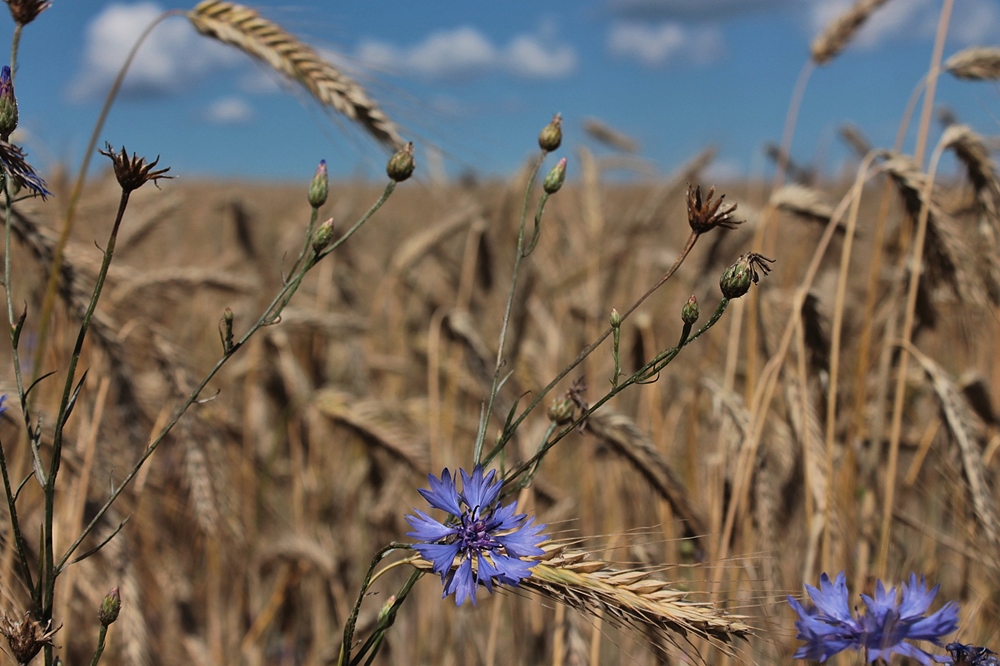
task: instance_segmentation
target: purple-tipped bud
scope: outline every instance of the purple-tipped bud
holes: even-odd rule
[[[390,159],[387,165],[387,174],[394,182],[401,182],[407,180],[412,174],[415,168],[413,142],[409,142],[404,148],[396,152]]]
[[[0,70],[0,139],[7,141],[11,133],[16,129],[18,122],[18,111],[17,102],[14,94],[14,90],[10,67],[5,65]]]
[[[308,201],[313,208],[319,208],[326,202],[328,195],[329,189],[327,165],[325,160],[321,160],[317,168],[309,188],[308,195]]]
[[[613,308],[610,317],[610,326],[614,329],[620,328],[622,320],[621,316],[617,309]]]
[[[696,298],[693,294],[681,309],[681,319],[685,324],[692,325],[697,322],[700,316],[700,308]]]
[[[383,604],[378,613],[378,622],[381,624],[388,618],[391,611],[396,602],[396,595],[390,595]]]
[[[99,620],[102,626],[106,627],[115,622],[119,615],[121,607],[120,589],[116,586],[108,593],[102,601],[99,608],[98,615]]]
[[[547,411],[548,418],[554,423],[558,425],[564,425],[572,421],[574,416],[575,406],[572,400],[568,397],[563,396],[556,399],[551,403]]]
[[[567,158],[562,158],[546,177],[543,184],[544,191],[550,195],[556,193],[564,183],[566,172]]]
[[[561,122],[561,114],[557,113],[549,124],[544,127],[539,136],[538,141],[540,148],[548,153],[556,150],[560,147],[562,139]]]
[[[332,239],[334,230],[334,221],[332,217],[321,224],[314,232],[312,240],[312,247],[317,254],[323,251],[330,243]]]

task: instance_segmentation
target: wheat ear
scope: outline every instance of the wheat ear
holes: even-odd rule
[[[811,46],[812,59],[817,64],[822,65],[826,64],[838,55],[846,46],[875,10],[887,2],[887,0],[858,0],[852,7],[828,24],[820,35],[815,38]]]
[[[399,150],[404,144],[397,126],[368,95],[362,86],[319,56],[315,50],[276,24],[262,17],[254,10],[238,4],[213,0],[207,0],[197,5],[187,16],[195,28],[203,34],[232,46],[262,61],[276,71],[305,87],[312,96],[322,104],[358,123],[378,141]]]

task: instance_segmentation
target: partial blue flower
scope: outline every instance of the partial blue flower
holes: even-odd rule
[[[46,183],[36,174],[31,166],[26,161],[26,155],[19,147],[4,140],[0,139],[0,166],[5,176],[11,179],[16,186],[30,190],[44,198],[53,194],[46,189]]]
[[[911,574],[909,581],[903,585],[901,603],[896,588],[886,590],[881,580],[877,581],[874,597],[862,595],[866,612],[855,617],[849,607],[845,575],[842,571],[832,583],[826,573],[822,574],[819,589],[805,585],[814,606],[807,608],[789,596],[789,603],[799,616],[796,626],[799,631],[797,638],[807,642],[794,653],[794,658],[824,661],[830,657],[846,649],[863,650],[868,664],[880,659],[888,662],[893,654],[909,657],[926,666],[936,663],[950,663],[949,657],[928,653],[905,640],[928,641],[940,646],[942,637],[955,631],[958,625],[958,607],[950,601],[932,615],[924,616],[938,590],[938,585],[928,591],[924,578]]]
[[[498,502],[503,480],[495,480],[496,472],[492,470],[485,474],[481,465],[476,465],[471,476],[461,469],[461,491],[457,487],[457,479],[445,468],[440,478],[428,474],[429,489],[419,489],[420,493],[432,507],[445,511],[455,518],[443,524],[416,508],[415,515],[406,515],[406,520],[415,529],[407,535],[422,541],[413,546],[432,566],[432,570],[441,575],[444,588],[443,599],[454,592],[457,605],[461,606],[468,597],[475,606],[477,589],[480,584],[492,593],[494,584],[517,586],[520,580],[529,576],[534,563],[521,558],[540,555],[545,552],[537,545],[549,537],[540,534],[546,525],[536,525],[524,514],[516,514],[516,501],[504,506]]]
[[[1,396],[0,394],[0,416],[7,410],[5,403],[7,396],[6,394],[2,394]]]
[[[953,642],[946,645],[945,648],[951,655],[954,666],[1000,666],[1000,660],[995,652],[985,647],[981,647],[968,644],[968,645],[957,642]]]

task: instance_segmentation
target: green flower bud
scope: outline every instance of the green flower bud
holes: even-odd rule
[[[18,125],[18,111],[17,102],[15,97],[10,67],[5,65],[0,72],[0,139],[7,141],[10,135]]]
[[[682,308],[681,313],[681,318],[684,323],[690,325],[696,323],[700,316],[700,308],[696,298],[693,294]]]
[[[98,615],[99,620],[102,626],[106,627],[115,622],[119,615],[121,607],[121,601],[119,589],[117,586],[110,591],[102,601],[99,608]]]
[[[546,177],[543,184],[544,191],[550,195],[555,193],[560,189],[563,184],[565,179],[567,160],[566,158],[562,158]]]
[[[319,208],[326,202],[328,195],[329,188],[327,166],[325,160],[321,160],[308,190],[308,201],[313,208]]]
[[[572,421],[574,416],[575,406],[573,402],[570,398],[564,396],[556,399],[551,403],[547,411],[548,418],[554,423],[558,425],[564,425]]]
[[[387,175],[396,182],[401,182],[407,180],[412,174],[415,168],[415,164],[413,156],[413,143],[409,142],[404,148],[396,152],[390,159],[387,165]]]
[[[730,299],[739,298],[748,292],[751,283],[758,284],[760,277],[759,271],[766,276],[770,272],[771,268],[768,264],[775,261],[753,252],[742,255],[736,263],[726,269],[720,281],[720,287],[725,298]]]
[[[620,328],[622,319],[618,311],[613,307],[610,317],[610,326],[615,329]]]
[[[334,219],[331,217],[320,225],[315,231],[311,242],[313,250],[318,254],[324,250],[330,243],[332,239],[334,230]]]
[[[556,113],[551,122],[543,128],[539,135],[538,142],[541,149],[548,152],[556,151],[560,146],[562,138],[561,123],[561,114]]]

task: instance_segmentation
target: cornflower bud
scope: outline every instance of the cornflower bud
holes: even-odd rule
[[[383,604],[379,611],[377,620],[380,624],[386,621],[396,601],[396,595],[390,595]]]
[[[571,398],[563,396],[556,399],[551,403],[547,411],[547,415],[550,421],[558,425],[565,425],[573,420],[575,406]]]
[[[18,122],[18,111],[17,102],[14,94],[14,90],[10,67],[5,65],[0,70],[0,139],[7,141],[11,133],[16,129]]]
[[[541,149],[547,152],[551,152],[556,150],[560,147],[562,138],[561,123],[561,114],[557,113],[551,122],[543,128],[539,135],[538,142]]]
[[[327,166],[325,160],[321,160],[316,170],[314,177],[311,182],[308,192],[308,201],[313,208],[319,208],[326,202],[328,195],[329,188]]]
[[[753,251],[740,256],[738,261],[727,269],[720,280],[720,287],[725,298],[730,299],[739,298],[748,292],[751,283],[758,284],[760,277],[758,270],[766,276],[772,268],[767,264],[775,262]]]
[[[386,167],[387,174],[394,182],[401,182],[407,180],[412,174],[415,168],[413,143],[409,142],[406,146],[395,153],[390,159]]]
[[[543,183],[543,188],[545,192],[551,195],[557,192],[563,184],[565,179],[567,160],[566,158],[562,158],[546,177]]]
[[[120,589],[116,586],[108,593],[102,601],[99,608],[98,615],[99,620],[102,626],[106,627],[115,622],[119,615],[121,607]]]
[[[318,254],[324,250],[329,244],[332,239],[334,228],[334,221],[332,217],[321,224],[316,230],[313,235],[312,242],[312,249]]]
[[[700,307],[695,296],[692,295],[681,309],[681,319],[685,324],[692,325],[697,322],[700,316]]]
[[[610,326],[615,329],[620,328],[622,320],[621,316],[617,309],[613,308],[610,317]]]

